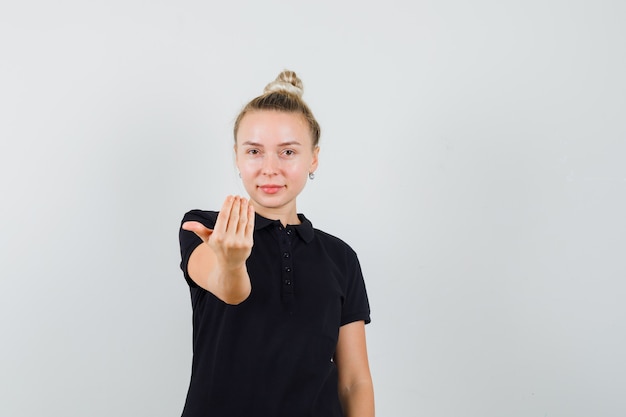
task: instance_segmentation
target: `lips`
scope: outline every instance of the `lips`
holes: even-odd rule
[[[284,186],[272,184],[268,184],[266,185],[262,185],[257,188],[259,188],[265,193],[270,194],[274,194],[280,191],[283,187]]]

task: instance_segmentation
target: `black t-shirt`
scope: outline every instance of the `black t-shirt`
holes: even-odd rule
[[[300,224],[283,227],[279,221],[266,219],[257,214],[255,219],[254,246],[246,263],[252,286],[251,295],[239,305],[228,305],[194,283],[187,273],[188,258],[201,241],[194,233],[180,229],[181,267],[190,288],[193,312],[193,353],[192,374],[183,417],[296,417],[313,416],[326,417],[343,416],[337,392],[337,370],[333,360],[340,326],[355,321],[370,322],[370,312],[365,286],[356,254],[348,245],[339,239],[314,228],[309,220],[299,213]],[[183,222],[193,220],[213,229],[218,212],[193,210],[184,215]]]

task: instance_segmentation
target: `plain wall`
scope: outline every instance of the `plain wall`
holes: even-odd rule
[[[366,327],[379,416],[480,417],[523,416],[624,416],[626,412],[626,261],[626,3],[619,1],[320,1],[307,3],[280,1],[44,1],[3,2],[0,11],[0,416],[173,416],[181,413],[191,370],[191,309],[188,291],[180,271],[177,232],[183,213],[192,208],[218,209],[227,193],[244,193],[233,163],[231,128],[239,109],[284,68],[295,70],[305,83],[305,97],[322,125],[320,168],[299,199],[299,208],[316,226],[346,240],[359,253],[369,291],[373,322]]]

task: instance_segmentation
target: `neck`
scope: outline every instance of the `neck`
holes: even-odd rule
[[[284,207],[276,208],[260,207],[256,204],[254,204],[255,212],[261,216],[273,220],[279,220],[284,227],[289,224],[293,225],[300,224],[300,221],[297,215],[297,211],[295,205],[290,208]]]

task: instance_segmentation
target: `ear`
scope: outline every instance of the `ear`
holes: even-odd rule
[[[235,160],[235,165],[236,163],[237,168],[239,168],[238,165],[238,161],[237,144],[235,143],[233,147]]]
[[[313,157],[310,169],[309,168],[309,172],[314,172],[317,170],[319,161],[318,162],[318,157],[320,149],[319,146],[316,146],[313,151]]]

